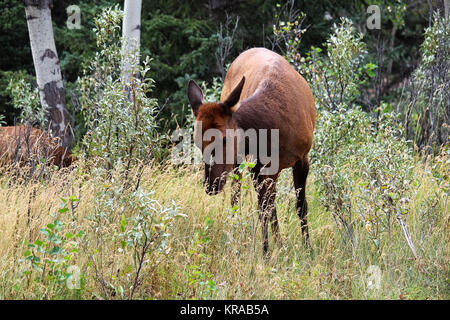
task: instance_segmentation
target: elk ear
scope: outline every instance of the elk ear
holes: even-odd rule
[[[203,103],[203,94],[201,88],[192,80],[190,80],[188,84],[187,93],[188,99],[191,106],[193,112],[195,116],[197,116],[199,108]]]
[[[245,81],[245,77],[244,75],[239,83],[233,90],[229,95],[225,101],[223,102],[226,107],[230,108],[234,106],[239,100]]]

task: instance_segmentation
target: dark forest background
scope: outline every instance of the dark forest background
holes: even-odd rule
[[[272,29],[278,13],[288,16],[289,12],[280,12],[286,2],[273,0],[197,0],[193,1],[153,0],[143,1],[142,16],[141,54],[152,58],[149,76],[155,81],[154,95],[164,107],[159,117],[163,127],[173,127],[175,123],[182,124],[186,110],[185,85],[190,78],[209,82],[215,77],[221,77],[223,68],[245,49],[264,46],[271,49],[274,36]],[[411,74],[419,62],[420,55],[419,47],[423,40],[424,30],[431,22],[430,12],[442,3],[420,1],[339,1],[327,0],[305,1],[297,0],[293,9],[307,14],[303,24],[308,29],[301,38],[300,53],[306,53],[311,46],[322,47],[330,33],[331,27],[342,17],[350,17],[359,31],[363,33],[370,60],[379,62],[378,70],[384,71],[377,94],[360,102],[368,111],[381,100],[389,102],[394,90]],[[71,87],[87,63],[93,59],[96,49],[93,18],[100,13],[102,8],[122,4],[121,0],[97,0],[93,1],[75,0],[59,0],[54,2],[52,13],[55,39],[67,92],[68,108],[72,115],[77,107]],[[14,109],[11,99],[6,90],[10,77],[7,72],[25,71],[32,83],[34,72],[24,8],[21,0],[5,0],[0,3],[0,109],[5,116],[8,124],[14,123],[19,111]],[[366,30],[366,8],[371,4],[379,4],[381,8],[381,30]],[[66,25],[67,18],[66,9],[70,4],[77,4],[81,9],[81,29],[68,29]],[[219,39],[232,36],[232,46],[228,54],[220,62],[216,55],[219,45]],[[380,47],[384,53],[377,58]]]

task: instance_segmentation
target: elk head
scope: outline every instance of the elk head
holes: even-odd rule
[[[234,169],[237,154],[236,150],[237,146],[236,136],[227,133],[238,128],[232,117],[233,112],[233,108],[239,101],[245,81],[245,77],[243,77],[239,84],[234,88],[226,99],[222,102],[214,102],[204,103],[202,89],[192,80],[189,81],[187,92],[189,102],[196,120],[194,130],[194,141],[196,145],[202,152],[205,165],[205,171],[203,184],[206,188],[206,192],[210,195],[214,195],[220,192],[223,188],[226,182],[227,173]],[[232,146],[227,148],[227,143]]]

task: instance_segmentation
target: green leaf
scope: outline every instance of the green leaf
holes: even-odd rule
[[[367,63],[365,67],[366,67],[366,72],[371,78],[374,77],[375,74],[373,70],[377,68],[377,65],[376,65],[372,63]]]
[[[66,207],[63,208],[59,209],[58,212],[60,213],[64,213],[70,210]]]
[[[76,202],[80,200],[76,198],[75,198],[73,195],[69,197],[69,200],[72,202]]]
[[[56,246],[50,250],[49,253],[49,254],[54,255],[62,253],[62,248],[60,247]]]
[[[84,230],[81,230],[77,235],[76,233],[76,237],[80,237],[84,235],[85,234]]]
[[[120,228],[121,232],[124,232],[125,230],[126,224],[126,220],[124,215],[123,214],[120,222]]]
[[[399,198],[398,194],[390,192],[389,191],[388,196],[394,200],[397,200]]]
[[[57,230],[61,230],[63,226],[63,223],[61,221],[57,220],[54,221],[55,229]]]

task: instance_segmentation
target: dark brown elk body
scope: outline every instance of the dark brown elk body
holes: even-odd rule
[[[23,163],[32,160],[39,162],[45,157],[46,162],[62,167],[70,166],[76,159],[70,152],[56,143],[45,133],[39,129],[23,125],[21,126],[16,126],[0,127],[0,164],[7,165]]]
[[[268,222],[270,221],[273,233],[279,239],[279,232],[275,204],[276,182],[281,170],[292,167],[297,198],[296,209],[301,221],[302,232],[307,242],[308,237],[307,220],[307,203],[305,197],[305,189],[309,166],[308,154],[312,146],[316,115],[316,110],[313,95],[306,81],[278,54],[263,48],[255,48],[242,52],[231,65],[225,79],[220,101],[216,103],[204,103],[201,89],[191,80],[188,86],[188,98],[197,122],[194,135],[202,141],[196,144],[204,151],[211,142],[202,137],[208,129],[214,128],[221,132],[225,143],[223,153],[226,155],[227,129],[252,129],[262,133],[260,129],[277,130],[279,134],[278,151],[278,171],[272,174],[262,174],[263,164],[257,159],[256,166],[252,169],[254,184],[258,194],[258,208],[263,234],[263,253],[268,254]],[[234,164],[205,164],[205,182],[207,194],[216,194],[222,190],[226,180],[226,175],[239,165],[236,160]],[[238,198],[234,194],[233,201]]]

